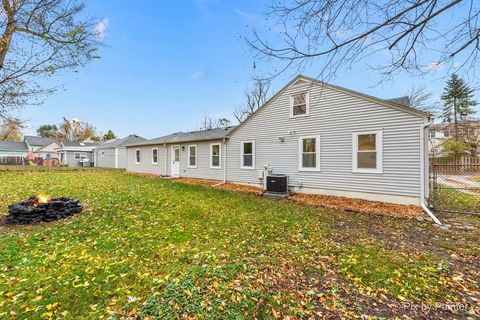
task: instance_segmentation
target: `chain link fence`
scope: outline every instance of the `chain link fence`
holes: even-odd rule
[[[442,212],[480,214],[480,158],[474,157],[457,157],[455,158],[435,158],[431,159],[431,193],[430,201],[433,208],[437,211]]]

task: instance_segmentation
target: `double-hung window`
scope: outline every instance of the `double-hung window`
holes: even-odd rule
[[[221,144],[219,143],[215,143],[210,145],[210,168],[214,168],[216,169],[221,168]]]
[[[296,93],[291,95],[290,103],[291,107],[290,114],[291,117],[295,117],[308,116],[309,114],[309,96],[308,92],[303,92],[299,93]]]
[[[135,162],[136,164],[140,164],[141,160],[140,155],[140,149],[136,149],[135,152]]]
[[[383,162],[382,131],[370,131],[366,132],[353,133],[353,141],[352,172],[378,173],[383,173]]]
[[[308,136],[304,137],[299,137],[299,171],[320,171],[320,136]]]
[[[197,168],[197,145],[192,145],[188,146],[188,167],[191,168]]]
[[[74,156],[75,160],[82,160],[86,159],[86,154],[84,153],[74,153]]]
[[[152,148],[152,164],[158,164],[158,148]]]
[[[241,143],[241,168],[244,169],[254,169],[255,167],[255,141],[244,141],[242,142]]]
[[[105,151],[101,151],[101,157],[104,157],[105,155]]]

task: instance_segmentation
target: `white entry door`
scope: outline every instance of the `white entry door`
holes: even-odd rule
[[[171,175],[175,177],[181,176],[180,175],[180,148],[178,147],[172,147],[172,169]]]

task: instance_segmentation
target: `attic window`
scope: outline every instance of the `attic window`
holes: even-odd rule
[[[291,95],[291,108],[290,115],[291,117],[306,116],[309,114],[309,97],[308,92],[301,92],[303,93],[298,93]]]

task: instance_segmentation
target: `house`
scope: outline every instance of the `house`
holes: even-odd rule
[[[65,141],[61,142],[59,148],[54,150],[59,154],[60,158],[60,163],[72,167],[82,167],[86,166],[90,167],[94,166],[94,159],[93,152],[95,148],[100,144],[96,143],[88,143],[76,141]]]
[[[431,157],[441,157],[447,155],[443,147],[443,143],[448,140],[455,138],[455,125],[452,123],[431,124],[429,135],[429,152]],[[468,120],[458,124],[458,133],[459,139],[466,142],[469,147],[468,154],[472,156],[479,156],[480,152],[479,148],[480,134],[480,120]]]
[[[58,158],[58,155],[55,149],[59,148],[59,144],[52,138],[26,135],[23,140],[27,144],[29,151],[33,152],[35,157],[38,158],[48,159],[53,158]]]
[[[25,135],[23,139],[24,142],[28,145],[29,149],[29,151],[33,151],[33,152],[45,146],[55,142],[54,139],[46,137],[35,136]]]
[[[97,146],[94,150],[95,167],[118,168],[126,168],[126,145],[137,143],[141,143],[147,139],[140,137],[136,135],[130,135],[121,139],[115,139],[107,141]]]
[[[289,188],[294,192],[331,195],[404,204],[423,205],[428,193],[428,155],[427,142],[430,114],[409,107],[404,104],[378,98],[303,76],[298,76],[289,83],[246,120],[236,127],[186,133],[178,133],[127,146],[127,172],[147,172],[170,176],[214,179],[252,185],[264,185],[264,171],[287,175]]]
[[[208,130],[188,132],[180,132],[139,143],[133,144],[127,146],[127,171],[158,174],[166,176],[179,177],[205,178],[219,180],[225,180],[224,169],[224,162],[226,139],[233,127],[227,128],[220,128]]]
[[[29,146],[24,142],[0,141],[0,165],[22,165],[24,164],[29,152]]]

